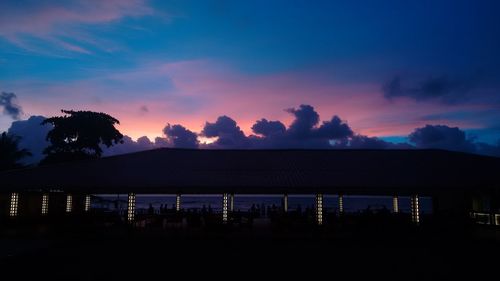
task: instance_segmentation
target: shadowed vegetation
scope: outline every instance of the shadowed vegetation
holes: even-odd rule
[[[50,124],[54,127],[47,135],[47,139],[51,144],[43,151],[47,156],[40,164],[56,163],[76,160],[100,158],[102,154],[102,145],[109,147],[115,144],[122,142],[123,135],[114,126],[120,122],[108,114],[89,111],[82,111],[62,110],[65,116],[58,116],[46,119],[42,123],[41,125]]]
[[[26,149],[20,149],[19,146],[20,137],[9,135],[3,131],[0,138],[0,170],[3,170],[19,168],[23,166],[19,161],[24,158],[29,156],[32,154]]]

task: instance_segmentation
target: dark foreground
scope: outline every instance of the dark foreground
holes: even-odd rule
[[[473,280],[489,276],[488,280],[497,280],[500,257],[499,228],[467,224],[463,225],[422,224],[419,228],[408,224],[392,225],[376,222],[355,225],[339,224],[316,227],[312,225],[295,228],[284,226],[241,228],[219,226],[207,229],[169,229],[151,228],[141,229],[118,225],[111,226],[67,223],[45,226],[8,226],[2,230],[0,240],[0,264],[2,280],[168,280],[174,278],[220,280],[233,280],[254,278],[258,280],[283,280],[289,278],[311,280],[369,279],[396,280],[461,280],[465,278]]]

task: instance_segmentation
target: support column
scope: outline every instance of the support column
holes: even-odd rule
[[[19,197],[19,193],[14,192],[10,194],[10,203],[9,216],[12,217],[17,217],[18,215]]]
[[[222,202],[222,220],[224,224],[226,224],[228,220],[228,199],[229,195],[227,193],[223,193]]]
[[[497,226],[500,225],[500,214],[498,214],[494,213],[493,215],[492,213],[492,224]]]
[[[67,194],[66,197],[66,213],[70,213],[72,212],[73,204],[73,198],[71,194]]]
[[[181,194],[177,194],[176,197],[175,208],[178,213],[181,209]]]
[[[420,222],[420,212],[419,203],[419,199],[418,195],[412,195],[411,198],[411,216],[412,222],[418,225]]]
[[[136,197],[135,193],[129,193],[128,196],[127,215],[127,221],[130,223],[132,223],[135,219],[136,199]]]
[[[288,211],[288,194],[284,194],[283,201],[283,210],[286,214]]]
[[[231,194],[230,196],[230,200],[229,204],[230,202],[230,207],[229,209],[231,213],[234,212],[234,194]]]
[[[48,214],[49,194],[46,193],[42,195],[42,201],[41,214],[44,216]]]
[[[323,223],[323,194],[318,193],[317,195],[316,193],[316,221],[317,225],[322,225]]]
[[[343,195],[341,194],[340,194],[338,196],[338,201],[339,215],[342,215],[344,212]]]
[[[399,200],[398,196],[394,195],[396,196],[393,196],[393,212],[394,214],[398,214],[399,212]]]
[[[91,195],[85,195],[84,210],[86,212],[90,211],[91,201]],[[120,208],[121,210],[121,207]]]

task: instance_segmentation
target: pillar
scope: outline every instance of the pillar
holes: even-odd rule
[[[175,208],[178,213],[181,209],[181,194],[177,194],[176,197]]]
[[[288,211],[288,195],[286,194],[284,194],[283,201],[283,210],[286,214]]]
[[[316,221],[317,225],[322,225],[323,223],[323,194],[318,193],[317,195],[316,193]]]
[[[135,193],[129,193],[128,196],[127,215],[127,221],[131,223],[132,222],[135,220],[136,199],[136,197]]]
[[[492,213],[492,224],[497,226],[500,225],[500,214],[498,214],[494,213],[493,215]]]
[[[419,199],[418,195],[412,195],[411,198],[411,218],[413,223],[418,224],[420,223],[420,214],[419,203]]]
[[[230,197],[230,212],[234,212],[234,194],[231,194]]]
[[[90,195],[86,195],[85,198],[84,207],[84,211],[86,212],[90,211],[91,201],[91,197]],[[119,205],[121,206],[121,204]],[[121,209],[121,207],[119,208]]]
[[[73,204],[73,198],[71,194],[67,194],[66,197],[66,213],[70,213],[72,212]]]
[[[228,197],[229,197],[227,193],[223,193],[222,204],[222,219],[223,223],[227,223],[228,219]]]
[[[10,203],[9,216],[12,217],[17,217],[18,215],[19,197],[19,193],[13,192],[10,196]]]
[[[338,197],[338,203],[339,213],[340,215],[344,213],[343,195],[341,194],[339,194]]]
[[[42,195],[42,201],[41,214],[44,216],[48,214],[49,194],[46,193]]]
[[[398,196],[393,196],[393,212],[394,214],[398,214],[399,212],[399,201]]]

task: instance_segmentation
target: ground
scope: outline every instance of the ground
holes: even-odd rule
[[[496,273],[500,246],[500,231],[497,227],[470,225],[440,227],[423,224],[419,226],[407,225],[391,226],[375,222],[354,225],[336,224],[320,227],[309,225],[298,227],[283,226],[245,228],[226,226],[198,229],[133,228],[125,225],[80,225],[69,223],[53,226],[20,226],[3,228],[0,243],[0,266],[3,276],[18,280],[126,280],[167,279],[179,276],[189,280],[193,278],[216,279],[257,278],[282,280],[286,278],[332,279],[433,280],[445,280],[469,277],[474,279]]]

